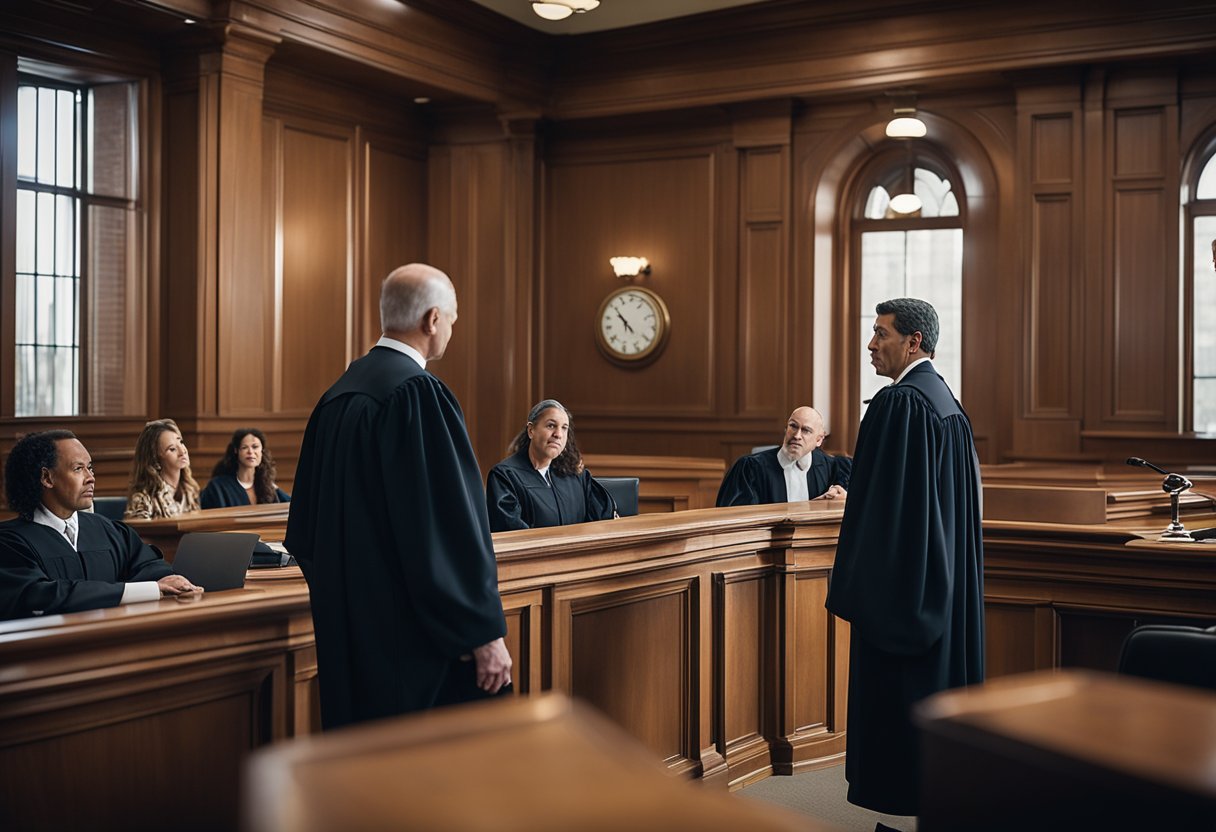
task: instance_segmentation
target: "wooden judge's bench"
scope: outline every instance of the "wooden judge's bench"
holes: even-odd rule
[[[494,535],[517,688],[525,694],[554,688],[591,704],[643,744],[668,770],[723,787],[839,761],[844,752],[848,627],[823,609],[842,509],[837,503],[810,503],[650,514],[615,521]],[[316,730],[316,666],[306,588],[296,569],[252,571],[244,589],[207,595],[198,603],[161,602],[0,624],[0,827],[163,828],[230,828],[235,823],[240,762],[251,749]],[[1112,669],[1123,635],[1139,622],[1164,621],[1216,623],[1216,544],[1162,544],[1148,539],[1168,521],[1158,484],[1151,479],[1104,479],[1102,472],[1077,470],[1044,486],[1040,471],[986,471],[986,595],[989,675],[1064,667]],[[252,529],[280,540],[288,506],[234,509],[132,525],[159,543],[189,530]],[[1189,527],[1216,525],[1216,516],[1195,505],[1184,518]],[[1055,512],[1068,500],[1074,508],[1046,523],[1034,515]],[[1060,522],[1074,516],[1095,522]]]

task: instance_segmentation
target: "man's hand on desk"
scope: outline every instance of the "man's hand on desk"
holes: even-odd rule
[[[828,500],[845,499],[847,495],[846,490],[837,484],[833,484],[826,492],[815,499],[818,500]]]
[[[203,594],[203,588],[193,584],[183,576],[174,574],[164,577],[157,582],[162,596],[174,596],[180,601],[192,601],[201,598]]]
[[[491,694],[495,694],[505,685],[511,682],[512,660],[502,638],[473,649],[473,656],[476,663],[477,683],[481,689]]]

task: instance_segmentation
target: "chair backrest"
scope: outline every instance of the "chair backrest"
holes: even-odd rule
[[[595,477],[597,481],[605,487],[616,503],[617,511],[620,516],[636,516],[639,512],[639,477]]]
[[[93,500],[93,507],[94,513],[112,520],[122,520],[124,515],[127,504],[127,498],[124,496],[96,496]]]
[[[752,454],[758,453],[769,450],[772,450],[780,447],[780,445],[774,444],[767,445],[755,446],[750,450]]]
[[[1216,627],[1205,629],[1191,626],[1171,625],[1144,625],[1134,629],[1124,640],[1118,668],[1119,673],[1172,683],[1216,690]]]

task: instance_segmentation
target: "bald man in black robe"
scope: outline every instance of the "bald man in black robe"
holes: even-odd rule
[[[984,665],[982,511],[979,468],[969,419],[929,360],[936,347],[939,326],[935,310],[923,300],[901,299],[879,303],[869,350],[877,373],[895,380],[875,396],[862,420],[826,607],[851,624],[846,770],[849,802],[886,814],[915,815],[918,808],[918,744],[910,713],[913,704],[937,691],[982,682]]]
[[[412,264],[398,268],[384,281],[381,298],[383,338],[323,395],[309,420],[297,469],[285,544],[301,566],[309,586],[316,635],[322,723],[327,728],[475,699],[509,690],[511,661],[503,640],[506,630],[481,478],[460,407],[448,387],[425,370],[425,363],[443,356],[457,315],[455,290],[447,276],[428,265]]]

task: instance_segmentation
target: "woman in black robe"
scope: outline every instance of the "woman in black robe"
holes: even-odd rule
[[[496,531],[557,526],[613,518],[616,514],[613,500],[606,490],[585,468],[573,435],[570,412],[556,400],[546,399],[535,405],[529,412],[526,426],[508,448],[509,456],[491,469],[487,485],[487,501],[491,531]]]

